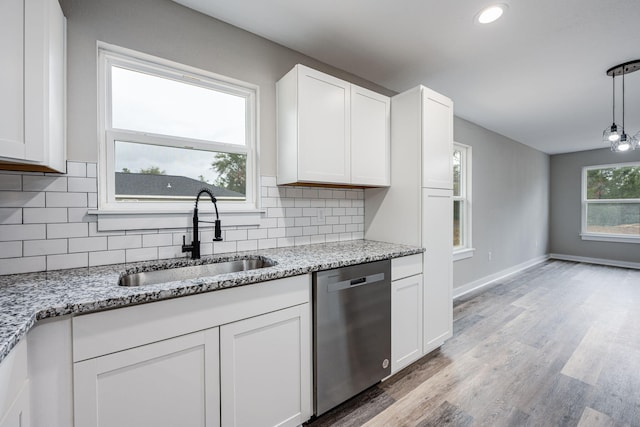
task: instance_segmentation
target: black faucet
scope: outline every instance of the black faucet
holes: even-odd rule
[[[183,253],[187,252],[191,252],[192,256],[192,259],[200,259],[200,244],[198,230],[198,225],[200,222],[207,223],[214,223],[214,237],[213,241],[222,241],[221,232],[221,223],[219,217],[217,206],[217,200],[209,189],[205,188],[202,188],[197,195],[193,215],[193,240],[191,245],[186,245],[184,234],[183,237],[183,244],[181,249]],[[198,203],[200,196],[204,193],[209,195],[215,208],[216,217],[216,221],[202,221],[198,219]]]

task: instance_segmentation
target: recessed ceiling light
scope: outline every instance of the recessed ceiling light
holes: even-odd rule
[[[478,23],[482,24],[486,24],[491,23],[495,21],[501,17],[505,11],[507,7],[505,4],[494,4],[484,9],[477,15],[476,19]]]

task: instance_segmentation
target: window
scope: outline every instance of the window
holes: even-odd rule
[[[640,243],[640,163],[623,163],[625,164],[591,166],[583,168],[582,181],[582,238],[586,240],[596,240],[630,242]]]
[[[473,249],[471,243],[471,158],[472,147],[454,142],[453,157],[453,237],[454,260],[467,258],[473,256]]]
[[[174,212],[193,209],[193,201],[199,189],[206,187],[213,191],[222,212],[255,210],[257,194],[256,123],[257,87],[252,85],[172,62],[116,47],[101,45],[99,52],[100,123],[101,139],[99,173],[99,211]]]

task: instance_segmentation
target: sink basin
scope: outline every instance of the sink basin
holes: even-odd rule
[[[229,273],[252,270],[274,266],[276,263],[270,260],[259,258],[249,258],[237,260],[217,262],[208,264],[180,267],[128,274],[121,277],[118,283],[121,286],[141,286],[176,281],[192,279],[200,277],[206,277]]]

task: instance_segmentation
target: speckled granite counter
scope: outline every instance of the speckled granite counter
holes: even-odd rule
[[[184,258],[76,269],[14,275],[0,276],[0,362],[38,320],[58,316],[83,313],[154,301],[276,279],[344,266],[410,255],[423,252],[423,248],[363,240],[234,253],[205,257],[201,260],[193,261]],[[120,274],[126,272],[148,271],[170,267],[244,258],[248,256],[257,256],[267,258],[276,262],[275,266],[261,269],[139,287],[122,287],[117,285]]]

